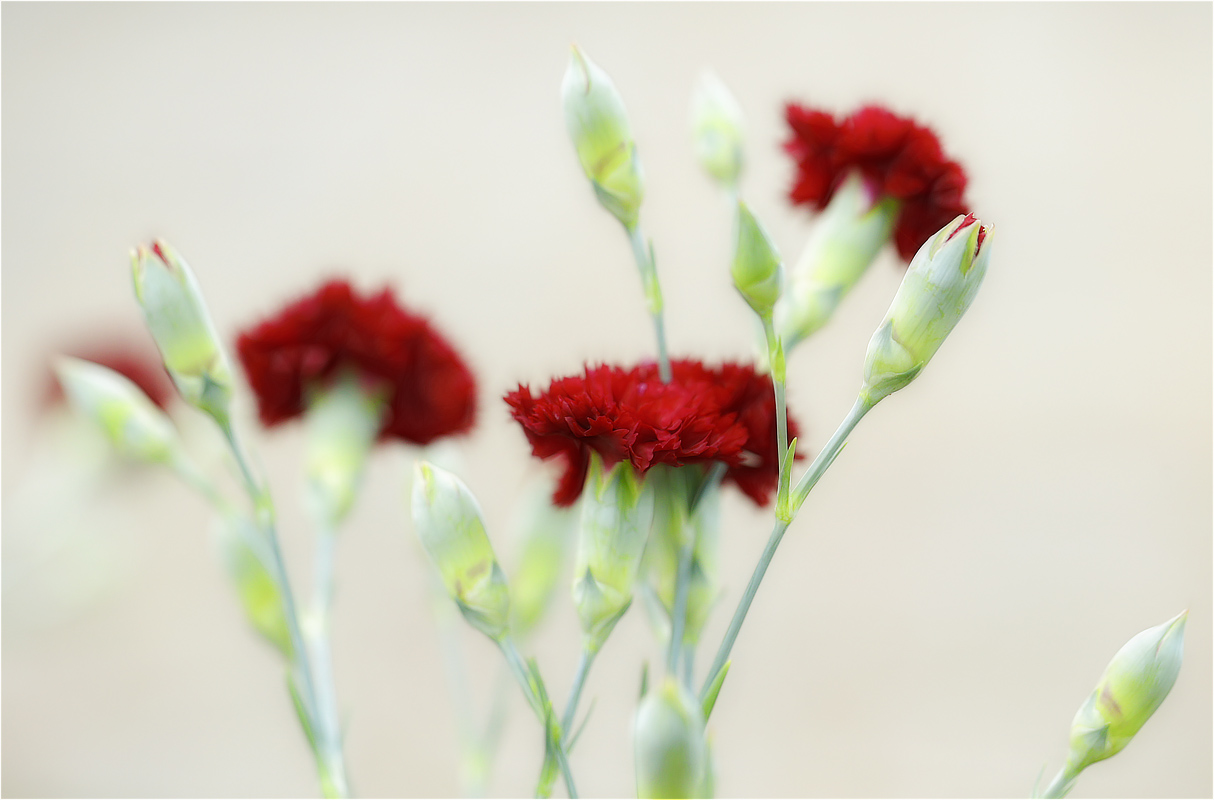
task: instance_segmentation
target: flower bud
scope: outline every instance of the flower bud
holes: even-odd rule
[[[347,514],[353,503],[367,457],[379,431],[383,409],[383,397],[364,389],[353,375],[346,375],[316,392],[309,401],[306,414],[307,436],[305,467],[309,498],[322,518],[335,526]]]
[[[695,155],[705,170],[727,188],[735,187],[743,165],[743,115],[740,107],[730,91],[714,72],[706,71],[701,76],[693,92],[691,107],[691,123]]]
[[[186,401],[226,424],[232,389],[232,379],[229,364],[213,325],[194,275],[184,260],[167,243],[158,240],[149,247],[141,246],[132,251],[132,267],[136,297],[142,308],[148,328],[157,344],[166,368]]]
[[[782,265],[779,255],[771,239],[743,201],[739,201],[736,228],[736,246],[732,269],[732,275],[735,286],[752,309],[762,318],[769,317],[781,291]]]
[[[598,650],[631,603],[633,587],[653,520],[654,500],[652,491],[644,488],[629,463],[621,462],[606,471],[598,454],[592,454],[583,495],[573,590],[573,598],[586,639],[586,648],[593,652]]]
[[[575,534],[577,519],[575,509],[555,506],[551,500],[553,489],[552,481],[538,481],[523,497],[517,527],[521,541],[521,554],[511,581],[513,630],[519,637],[534,629],[546,613],[564,570]]]
[[[426,552],[439,571],[443,584],[468,622],[491,638],[498,639],[508,631],[510,600],[505,577],[499,566],[485,530],[479,505],[465,484],[452,474],[420,460],[415,468],[412,496],[412,511],[414,526]]]
[[[230,576],[235,584],[247,619],[257,632],[290,660],[292,648],[283,605],[283,597],[279,585],[266,565],[269,559],[264,542],[257,529],[249,520],[238,517],[228,517],[218,522],[218,542]]]
[[[1184,629],[1188,614],[1187,610],[1164,623],[1137,634],[1119,650],[1107,667],[1095,689],[1076,714],[1071,728],[1071,749],[1067,766],[1074,774],[1093,763],[1110,757],[1121,751],[1163,702],[1174,685],[1182,662]]]
[[[636,225],[644,191],[643,176],[630,125],[621,97],[606,73],[574,45],[562,85],[563,103],[567,128],[586,176],[590,179],[599,202],[629,230]]]
[[[870,341],[864,367],[865,383],[860,395],[870,406],[910,383],[930,360],[968,308],[977,292],[985,275],[989,258],[993,230],[971,216],[959,216],[926,242],[915,255],[883,322]]]
[[[653,483],[655,498],[655,513],[652,533],[643,558],[654,589],[653,595],[659,603],[651,617],[663,638],[671,634],[670,622],[675,604],[679,563],[683,547],[691,540],[692,548],[683,643],[694,644],[698,642],[711,609],[718,597],[719,585],[717,577],[719,529],[720,482],[705,486],[693,512],[689,510],[691,499],[705,479],[704,471],[691,466],[672,468],[659,465],[648,472],[646,480]]]
[[[780,330],[788,349],[817,331],[829,321],[838,305],[872,263],[880,249],[889,238],[898,213],[898,201],[891,197],[875,198],[858,173],[852,173],[837,190],[818,222],[804,251],[789,276],[787,291],[779,306]]]
[[[697,798],[705,785],[708,757],[705,735],[705,722],[699,705],[688,691],[669,676],[662,684],[651,689],[641,702],[635,718],[634,735],[637,793],[638,798]]]
[[[70,357],[60,357],[54,367],[65,394],[74,408],[100,426],[115,448],[124,456],[152,463],[169,463],[178,455],[179,440],[175,428],[166,415],[131,381],[115,371],[94,363]]]

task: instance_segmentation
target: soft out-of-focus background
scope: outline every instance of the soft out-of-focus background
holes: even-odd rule
[[[842,112],[874,99],[931,124],[969,172],[973,208],[999,229],[989,277],[973,309],[919,381],[866,418],[787,537],[751,613],[712,723],[720,796],[1026,796],[1044,763],[1047,780],[1064,758],[1069,721],[1114,651],[1133,634],[1190,607],[1185,666],[1169,700],[1123,754],[1088,771],[1073,797],[1211,795],[1211,15],[1209,4],[535,4],[5,4],[3,6],[3,790],[6,795],[312,796],[317,785],[273,655],[247,631],[211,543],[207,508],[167,475],[134,470],[97,481],[37,413],[47,354],[115,331],[140,334],[125,261],[128,246],[158,234],[175,244],[196,268],[219,328],[227,337],[329,274],[347,274],[366,290],[388,282],[447,331],[479,372],[482,414],[459,454],[509,568],[508,519],[533,463],[499,396],[514,385],[576,370],[585,360],[633,361],[653,355],[652,337],[625,237],[594,201],[566,141],[558,91],[572,40],[607,69],[626,98],[649,181],[643,221],[655,242],[673,351],[715,359],[751,356],[751,320],[728,282],[729,210],[691,156],[686,119],[693,79],[710,64],[738,96],[750,126],[744,194],[792,260],[810,231],[810,217],[783,200],[792,167],[780,150],[782,102],[795,98]],[[455,795],[456,736],[421,555],[406,521],[403,487],[412,451],[379,451],[340,549],[335,655],[355,788],[363,795]],[[790,360],[790,403],[817,448],[854,398],[864,349],[902,275],[892,253],[885,253],[828,327]],[[642,660],[659,656],[638,605],[605,648],[586,690],[598,706],[572,761],[586,795],[632,792],[630,725]],[[770,516],[731,492],[725,504],[724,597],[699,658],[705,666],[768,533]],[[256,433],[277,496],[290,567],[306,586],[310,530],[299,508],[299,429]],[[528,794],[541,758],[538,728],[516,696],[490,791]],[[577,661],[576,622],[563,590],[548,627],[529,644],[562,699]],[[500,666],[490,645],[468,632],[475,700],[483,709]],[[209,447],[207,426],[176,408],[194,444]]]

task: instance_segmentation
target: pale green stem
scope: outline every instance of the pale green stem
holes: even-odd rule
[[[694,677],[695,644],[690,642],[684,645],[683,662],[683,684],[690,690],[692,686]]]
[[[655,329],[658,349],[659,375],[664,383],[670,382],[672,375],[665,333],[662,294],[651,250],[647,246],[639,224],[626,228],[635,259],[642,278],[643,288]]]
[[[581,654],[577,670],[565,708],[561,726],[563,739],[567,742],[572,733],[577,709],[586,679],[597,652],[585,646]]]
[[[672,676],[677,676],[678,660],[682,650],[686,621],[691,568],[695,542],[694,527],[689,525],[692,529],[692,533],[680,548],[676,577],[675,594],[671,618],[671,635],[667,655],[667,673]]]
[[[533,691],[526,666],[511,637],[507,635],[497,641],[513,674],[530,706],[545,729],[546,736],[551,736],[544,709],[539,699]],[[562,740],[551,742],[570,799],[578,797]]]
[[[484,787],[467,785],[474,779],[480,782],[481,778],[470,773],[470,766],[474,764],[478,749],[473,721],[467,672],[455,622],[455,613],[444,588],[436,591],[441,591],[441,603],[435,603],[440,648],[445,667],[444,671],[454,708],[464,767],[465,794],[469,796],[479,796]]]
[[[219,424],[240,471],[246,490],[254,504],[257,522],[266,540],[271,558],[270,568],[281,592],[285,620],[294,656],[294,668],[302,684],[302,699],[305,712],[314,726],[318,720],[318,710],[319,706],[315,680],[299,622],[299,617],[283,559],[275,525],[272,498],[254,477],[230,421]],[[328,774],[329,764],[322,763],[318,765],[322,772],[322,784],[328,783],[323,778]]]
[[[329,520],[318,524],[314,572],[315,579],[312,624],[308,629],[310,649],[314,663],[317,695],[317,719],[325,761],[336,791],[344,797],[349,795],[349,787],[344,756],[330,642],[332,600],[333,596],[336,532]]]
[[[723,668],[760,584],[790,522],[777,520],[767,543],[737,608],[702,687],[700,697],[704,699],[718,672]],[[792,492],[793,498],[799,498],[800,502],[794,501],[791,506],[791,512],[794,517],[804,499],[841,450],[849,434],[872,406],[858,399],[852,409]]]
[[[232,515],[233,509],[231,505],[210,480],[188,459],[182,455],[177,455],[170,462],[170,466],[183,481],[201,495],[222,515],[226,517]]]
[[[1043,798],[1060,798],[1064,797],[1079,774],[1079,770],[1073,770],[1068,760],[1068,762],[1059,772],[1041,796]]]

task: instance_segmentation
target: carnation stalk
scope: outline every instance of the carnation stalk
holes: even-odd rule
[[[663,312],[664,304],[651,244],[647,247],[639,222],[626,228],[638,268],[640,272],[648,308],[654,325],[658,349],[659,374],[663,383],[671,382],[672,375],[665,333]]]
[[[788,520],[777,519],[772,532],[737,608],[708,673],[700,693],[701,701],[706,699],[718,674],[725,665],[760,584],[785,532],[809,493],[843,448],[849,435],[874,404],[859,397],[850,411],[808,470],[791,493]]]
[[[247,492],[254,505],[257,523],[265,533],[271,557],[271,566],[282,593],[284,615],[292,647],[294,667],[302,683],[301,715],[309,741],[313,738],[312,726],[329,722],[321,713],[322,705],[302,632],[296,607],[277,536],[272,497],[253,475],[230,420],[220,426],[239,469]],[[329,797],[345,797],[349,794],[343,759],[339,748],[335,754],[330,748],[329,742],[340,740],[333,731],[322,728],[320,741],[314,743],[325,750],[315,752],[321,777],[322,790]]]
[[[511,636],[508,634],[496,640],[514,677],[519,684],[529,704],[545,730],[570,798],[578,797],[572,773],[568,763],[562,733],[558,732],[560,736],[554,736],[547,709],[541,698],[537,696],[531,680],[528,676],[528,670]],[[537,792],[537,796],[547,796],[543,782]]]

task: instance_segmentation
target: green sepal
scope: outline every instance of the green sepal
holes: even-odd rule
[[[791,472],[798,438],[794,437],[789,444],[786,456],[782,463],[779,478],[775,514],[776,518],[782,522],[791,523],[794,513],[790,505]]]
[[[709,718],[732,662],[730,660],[725,663],[713,679],[707,690],[703,703],[703,712],[705,720]]]
[[[316,759],[320,761],[319,751],[314,729],[306,707],[296,685],[295,678],[291,671],[288,671],[286,677],[289,691],[293,705],[309,746]]]

